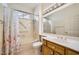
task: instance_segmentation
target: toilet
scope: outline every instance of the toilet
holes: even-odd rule
[[[34,49],[35,54],[37,55],[41,54],[40,51],[42,44],[42,42],[41,42],[37,40],[37,41],[32,42],[32,45]]]

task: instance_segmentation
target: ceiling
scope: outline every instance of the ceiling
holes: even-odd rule
[[[43,10],[50,6],[51,5],[55,3],[42,3],[42,8]]]
[[[28,12],[33,13],[34,8],[35,8],[36,6],[37,8],[40,3],[8,3],[8,5],[10,8],[14,8],[15,9],[24,11]],[[53,3],[41,3],[42,4],[42,8],[43,10],[48,7],[48,6],[52,4]]]
[[[39,4],[35,3],[8,3],[8,5],[10,8],[14,8],[15,9],[24,11],[32,13],[34,8]]]

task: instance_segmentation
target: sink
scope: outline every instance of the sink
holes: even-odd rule
[[[46,38],[53,39],[57,39],[57,37],[46,36],[48,37]]]
[[[79,43],[79,40],[71,39],[66,39],[67,42],[72,43]]]
[[[78,43],[79,45],[79,38],[70,37],[66,38],[67,37],[62,38],[58,38],[55,36],[46,36],[45,38],[49,39],[50,40],[62,42],[71,43]]]

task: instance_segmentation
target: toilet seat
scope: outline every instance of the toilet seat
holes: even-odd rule
[[[33,47],[40,47],[42,44],[42,42],[38,41],[39,42],[34,42],[33,45]]]

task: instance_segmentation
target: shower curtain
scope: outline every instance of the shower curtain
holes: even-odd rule
[[[2,55],[12,55],[17,54],[17,51],[19,51],[19,45],[20,47],[19,38],[17,38],[17,35],[18,31],[17,30],[18,26],[18,22],[17,19],[18,21],[17,15],[15,10],[14,12],[14,10],[7,7],[4,7],[4,16],[3,14],[4,18],[3,16],[4,21],[3,28],[3,42],[2,51]],[[16,41],[16,39],[17,39],[17,40]]]

